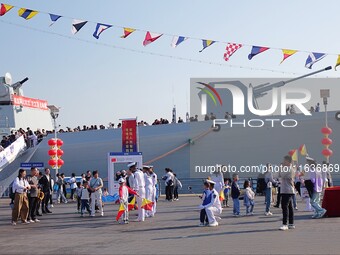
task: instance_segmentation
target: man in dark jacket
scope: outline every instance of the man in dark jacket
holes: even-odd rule
[[[239,204],[240,189],[238,184],[239,176],[236,174],[233,175],[233,180],[231,188],[231,194],[233,201],[233,215],[236,217],[241,216],[240,213],[240,202]]]
[[[42,187],[42,190],[44,194],[44,198],[42,201],[42,211],[44,214],[49,213],[53,213],[48,209],[48,205],[50,198],[51,193],[52,195],[52,188],[50,170],[47,168],[45,168],[45,173],[41,179],[40,178],[39,183]]]

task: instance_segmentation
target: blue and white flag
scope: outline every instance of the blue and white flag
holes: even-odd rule
[[[311,53],[310,53],[306,61],[305,67],[311,69],[313,65],[314,64],[325,57],[327,55],[323,53],[317,53],[313,52]]]
[[[72,23],[72,27],[71,31],[73,35],[74,33],[74,35],[88,22],[86,21],[74,19]]]
[[[53,14],[49,14],[50,16],[50,18],[52,22],[49,26],[52,26],[58,19],[62,17],[63,16]]]
[[[104,24],[100,23],[97,23],[96,29],[95,30],[93,34],[93,36],[97,39],[99,39],[100,34],[104,31],[113,26],[111,25]]]
[[[171,44],[171,47],[175,48],[176,47],[181,43],[185,41],[187,38],[188,37],[178,36],[174,36]]]

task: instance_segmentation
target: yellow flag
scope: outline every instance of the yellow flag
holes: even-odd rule
[[[303,145],[301,145],[299,149],[301,156],[306,156],[307,155],[307,151],[306,146],[304,143]]]
[[[23,18],[27,20],[31,19],[32,18],[37,14],[38,14],[38,11],[31,10],[29,9],[22,8],[18,10],[18,15]]]
[[[338,56],[335,67],[334,67],[336,71],[336,67],[340,65],[340,55],[338,55]]]
[[[298,155],[297,151],[299,151],[295,149],[293,155],[292,156],[292,160],[296,162],[297,160],[298,162]]]
[[[297,51],[298,50],[283,49],[282,50],[283,54],[283,58],[281,62],[280,63],[280,64],[284,61],[289,57],[296,53]]]

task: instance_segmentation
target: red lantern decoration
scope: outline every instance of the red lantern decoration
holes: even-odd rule
[[[64,163],[65,162],[61,159],[58,159],[57,162],[59,169]]]
[[[60,157],[64,154],[63,150],[59,149],[57,151],[57,156]]]
[[[50,146],[54,146],[58,144],[57,143],[55,139],[50,139],[48,142],[49,147]]]
[[[326,137],[322,139],[322,144],[326,146],[328,146],[332,144],[332,140],[330,138]]]
[[[48,161],[48,164],[53,167],[57,165],[57,160],[52,159]]]
[[[326,135],[330,135],[332,133],[332,129],[328,127],[323,127],[321,130],[322,134]]]
[[[52,157],[53,157],[57,154],[56,150],[52,150],[52,149],[48,151],[48,155]]]
[[[322,152],[323,156],[328,157],[332,156],[333,152],[333,151],[329,149],[326,149],[322,150]]]
[[[58,147],[61,147],[63,145],[63,141],[61,139],[57,139],[57,143],[56,143]]]

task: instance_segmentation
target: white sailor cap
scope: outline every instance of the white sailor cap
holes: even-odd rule
[[[130,168],[137,165],[137,162],[133,162],[131,163],[130,163],[126,166]]]
[[[217,183],[209,179],[207,179],[206,182],[208,182],[210,184],[215,184]]]
[[[315,159],[307,155],[306,158],[307,161],[315,161]]]
[[[118,181],[119,184],[124,183],[127,181],[123,178],[120,178]]]
[[[143,169],[150,169],[152,167],[148,165],[143,165]]]

